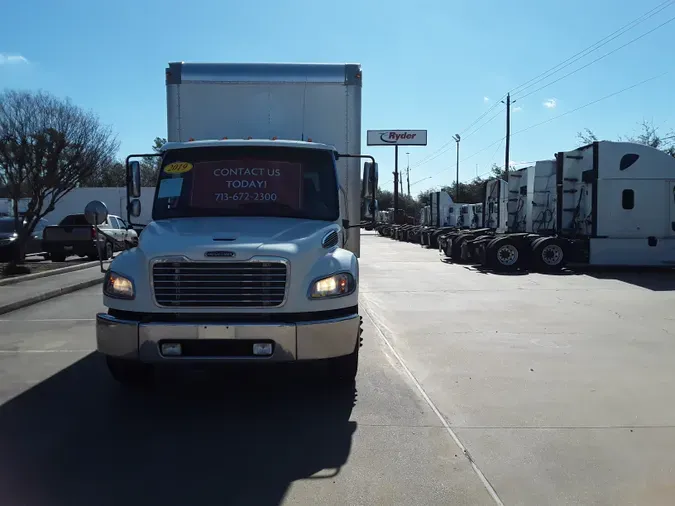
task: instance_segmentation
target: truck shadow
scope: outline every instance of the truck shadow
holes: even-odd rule
[[[347,460],[356,423],[349,420],[356,396],[355,388],[327,390],[302,374],[278,376],[261,370],[246,377],[222,377],[215,380],[172,381],[158,391],[130,394],[109,379],[101,356],[92,354],[0,406],[0,504],[45,505],[133,505],[244,504],[279,505],[292,482],[305,478],[333,479]]]
[[[675,272],[672,268],[622,267],[593,267],[583,266],[563,270],[559,272],[545,273],[538,273],[539,275],[559,277],[584,275],[600,280],[614,280],[633,285],[653,291],[675,291]],[[465,269],[479,273],[503,276],[523,276],[533,274],[526,270],[519,270],[507,272],[503,272],[475,265],[470,266],[462,265]]]

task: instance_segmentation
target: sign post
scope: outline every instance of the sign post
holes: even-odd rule
[[[394,206],[394,222],[399,223],[398,203],[399,197],[399,186],[398,179],[399,175],[398,166],[398,150],[399,146],[427,146],[427,130],[367,130],[367,146],[394,146],[395,151],[394,184],[393,202]]]

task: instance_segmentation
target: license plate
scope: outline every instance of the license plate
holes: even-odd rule
[[[71,251],[73,250],[73,246],[64,246],[64,250],[67,251]]]
[[[216,325],[210,326],[203,325],[199,327],[198,334],[198,339],[233,339],[236,337],[235,332],[235,327],[231,326],[220,325]]]

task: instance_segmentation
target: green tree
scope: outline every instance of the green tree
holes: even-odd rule
[[[16,264],[22,262],[26,243],[40,219],[53,210],[58,202],[68,193],[97,172],[113,163],[119,144],[109,127],[103,126],[94,114],[83,110],[71,103],[69,99],[60,99],[44,92],[23,92],[10,90],[0,94],[0,187],[4,187],[8,196],[13,202],[13,213],[16,221],[17,233],[14,260],[9,269],[17,273]],[[20,217],[18,205],[21,198],[30,198],[26,212]]]

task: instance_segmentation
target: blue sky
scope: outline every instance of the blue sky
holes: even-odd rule
[[[496,108],[470,130],[465,129],[507,92],[599,40],[663,2],[658,0],[642,3],[626,0],[487,0],[476,2],[450,0],[390,1],[252,0],[194,0],[190,2],[123,0],[114,2],[26,0],[5,5],[0,40],[0,88],[40,89],[71,98],[78,105],[96,111],[104,123],[112,125],[121,139],[121,155],[149,150],[154,136],[166,136],[164,69],[168,61],[361,62],[364,74],[363,107],[364,147],[366,129],[428,129],[429,146],[410,148],[411,178],[414,192],[454,181],[456,153],[453,140],[439,156],[419,165],[446,144],[454,133],[463,132],[460,179],[467,180],[488,170],[492,163],[504,164],[504,117],[503,113],[471,135],[466,135],[499,112]],[[675,25],[674,21],[591,66],[514,103],[511,129],[514,133],[671,69],[670,73],[591,106],[512,137],[511,158],[515,163],[550,158],[554,152],[577,147],[576,132],[588,126],[604,139],[632,133],[643,119],[652,121],[665,133],[675,128],[675,70],[672,55]],[[660,13],[550,79],[569,72],[675,16],[675,2]],[[365,147],[380,161],[381,183],[389,182],[393,166],[393,148]],[[544,81],[520,94],[525,94],[549,82]],[[402,154],[399,168],[405,168],[406,156]]]

